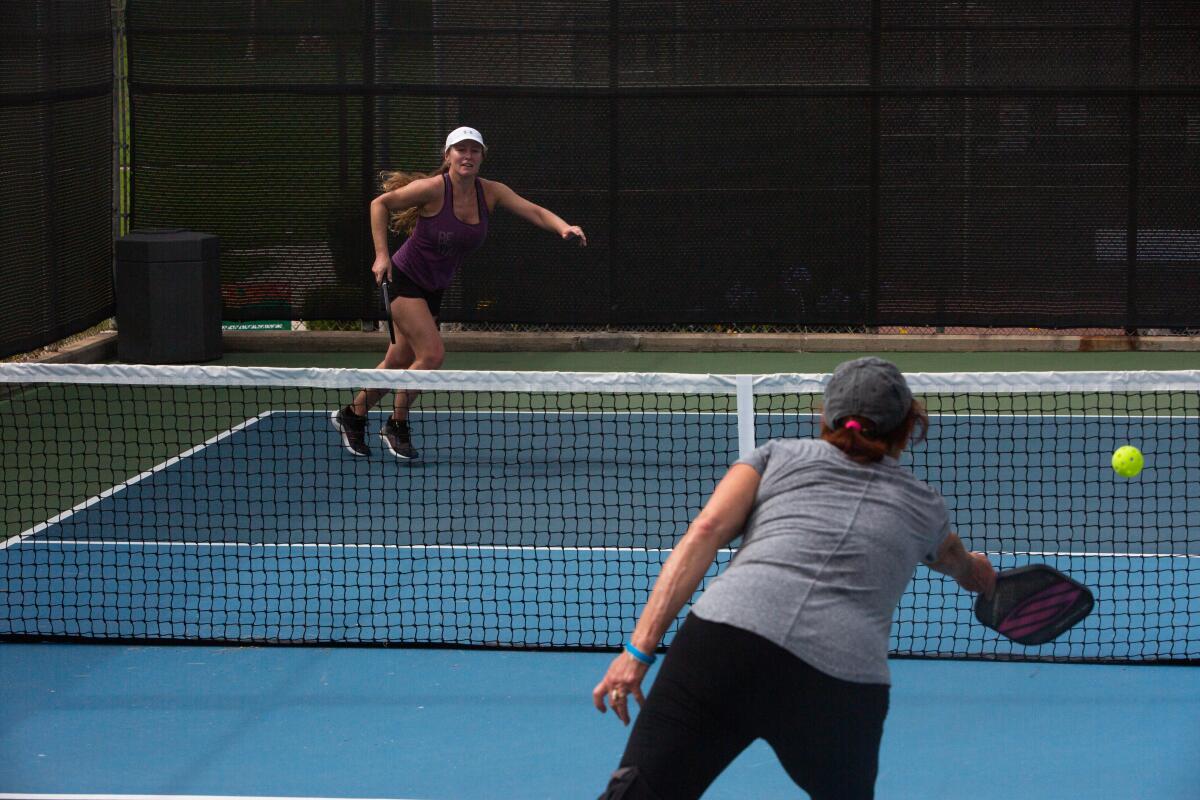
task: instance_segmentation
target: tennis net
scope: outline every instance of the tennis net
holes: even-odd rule
[[[4,492],[3,539],[0,545],[0,636],[9,639],[91,639],[603,649],[620,646],[671,548],[733,459],[771,438],[816,436],[823,375],[749,376],[573,373],[399,372],[368,370],[0,364]],[[973,621],[970,595],[920,566],[896,614],[891,645],[894,655],[1134,662],[1200,661],[1200,434],[1200,372],[922,374],[907,376],[931,414],[930,439],[905,454],[904,463],[945,495],[955,530],[1002,569],[1042,561],[1092,586],[1098,603],[1090,618],[1051,644],[1028,648],[1003,640]],[[393,459],[377,434],[390,409],[391,395],[369,416],[369,458],[350,454],[329,418],[362,388],[418,390],[411,415],[416,461]],[[1145,452],[1148,467],[1136,479],[1120,479],[1107,465],[1113,449],[1129,442]],[[736,540],[709,571],[707,584],[736,553]]]

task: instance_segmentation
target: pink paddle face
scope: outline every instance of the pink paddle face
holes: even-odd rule
[[[1053,640],[1087,616],[1094,604],[1094,599],[1087,587],[1046,565],[1032,565],[1000,573],[995,592],[987,597],[980,596],[976,602],[975,613],[980,622],[1009,639],[1022,644],[1035,645]]]
[[[1017,639],[1034,633],[1072,608],[1083,593],[1081,589],[1069,583],[1057,583],[1037,592],[1015,606],[999,625],[997,631],[1009,638]]]

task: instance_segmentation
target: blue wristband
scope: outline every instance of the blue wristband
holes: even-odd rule
[[[624,645],[624,651],[630,655],[638,661],[648,666],[653,665],[656,660],[656,656],[645,654],[633,646],[631,642],[626,641]]]

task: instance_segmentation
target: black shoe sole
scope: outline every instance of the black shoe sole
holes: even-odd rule
[[[370,450],[364,445],[365,452],[360,452],[353,447],[349,437],[349,433],[347,429],[341,422],[338,417],[339,411],[336,411],[331,414],[331,420],[334,427],[339,433],[344,447],[348,451],[353,455],[357,457],[366,457],[370,455]]]

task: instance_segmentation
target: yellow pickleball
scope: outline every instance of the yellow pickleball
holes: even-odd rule
[[[1112,455],[1112,468],[1120,476],[1130,478],[1137,476],[1142,470],[1144,466],[1144,458],[1142,453],[1135,447],[1128,445],[1118,448]]]

